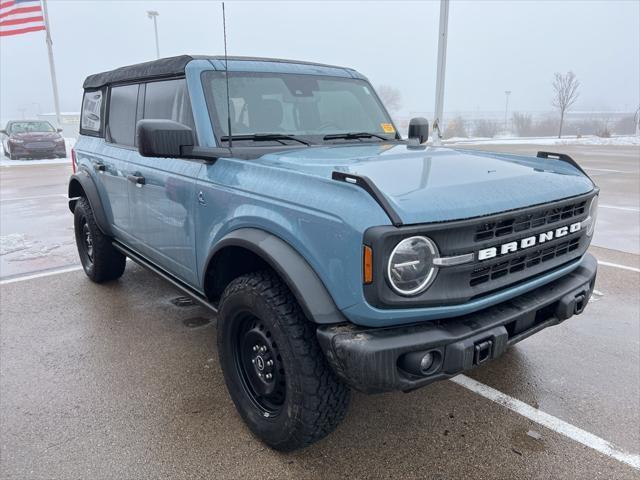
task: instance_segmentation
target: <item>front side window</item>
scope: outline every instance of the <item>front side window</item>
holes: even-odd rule
[[[31,121],[29,122],[17,122],[11,123],[10,128],[8,133],[13,134],[21,133],[38,132],[56,132],[49,122],[43,121]]]
[[[227,106],[227,89],[225,73],[212,71],[203,73],[203,84],[213,126],[219,141],[224,144],[229,135],[227,113],[230,109],[232,139],[264,134],[275,134],[299,137],[313,143],[321,143],[338,134],[358,133],[367,132],[375,135],[375,139],[393,139],[397,137],[392,122],[368,82],[358,79],[300,74],[229,72],[229,110]]]
[[[148,119],[163,119],[172,120],[190,127],[194,129],[194,122],[185,79],[177,79],[173,80],[151,82],[146,84],[146,89],[144,107],[143,118]]]
[[[135,145],[135,131],[138,91],[139,86],[136,84],[130,85],[112,87],[110,95],[109,106],[108,125],[110,141],[117,144],[131,147]]]

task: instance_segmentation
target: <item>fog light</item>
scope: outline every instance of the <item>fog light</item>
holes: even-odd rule
[[[412,352],[402,355],[398,360],[398,366],[403,370],[411,374],[419,376],[424,376],[431,375],[438,372],[442,365],[443,354],[441,350],[437,348],[427,351],[420,351]]]
[[[434,356],[432,352],[427,352],[422,358],[420,362],[420,368],[423,373],[427,373],[432,366],[434,361]]]

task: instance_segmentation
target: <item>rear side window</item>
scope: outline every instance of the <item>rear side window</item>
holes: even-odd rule
[[[108,124],[109,136],[111,142],[125,146],[135,146],[135,131],[138,91],[139,85],[134,85],[117,86],[111,88],[109,104]]]
[[[103,90],[97,90],[95,91],[86,91],[83,98],[81,116],[80,133],[84,135],[101,136],[103,128]]]
[[[148,119],[159,119],[172,120],[183,124],[195,130],[192,112],[187,90],[185,79],[177,79],[173,80],[151,82],[146,84],[146,89],[144,107],[143,118]]]

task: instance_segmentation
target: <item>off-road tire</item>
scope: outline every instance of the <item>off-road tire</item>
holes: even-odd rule
[[[96,223],[92,209],[86,197],[80,197],[76,203],[74,210],[74,228],[77,248],[83,268],[86,274],[93,282],[100,283],[115,280],[122,276],[126,265],[126,257],[114,248],[109,237],[102,232]],[[91,252],[89,252],[87,244],[87,236],[88,234],[91,246]]]
[[[314,325],[308,321],[288,287],[273,272],[263,271],[244,275],[232,281],[221,296],[217,329],[217,340],[219,357],[227,387],[231,397],[244,421],[257,437],[272,448],[282,451],[290,451],[305,447],[321,439],[334,430],[346,414],[350,398],[350,392],[347,386],[340,382],[326,360],[317,341]],[[243,362],[237,359],[241,342],[238,337],[238,326],[248,318],[255,318],[260,326],[264,326],[264,332],[278,359],[275,366],[282,366],[284,383],[282,404],[276,413],[266,412],[247,389],[247,374],[242,371]]]

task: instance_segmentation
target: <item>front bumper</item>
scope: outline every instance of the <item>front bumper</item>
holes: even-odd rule
[[[66,147],[64,143],[55,145],[54,147],[48,148],[29,148],[21,144],[10,143],[9,146],[9,150],[12,155],[19,157],[38,158],[66,157]]]
[[[327,359],[341,379],[355,389],[367,393],[375,393],[394,390],[410,391],[436,381],[449,378],[499,356],[510,346],[547,327],[556,325],[576,314],[582,313],[593,291],[597,270],[597,260],[587,252],[577,268],[559,279],[507,301],[483,310],[458,317],[423,324],[386,328],[364,328],[349,324],[321,326],[317,331],[318,339]],[[416,373],[419,369],[410,367],[425,352],[433,352],[436,364],[428,369],[427,374]]]

